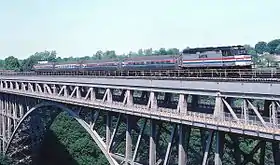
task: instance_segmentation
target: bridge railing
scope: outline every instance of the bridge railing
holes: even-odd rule
[[[195,69],[181,69],[179,70],[156,70],[128,71],[125,70],[121,71],[87,71],[59,72],[53,72],[49,71],[41,72],[0,72],[0,75],[4,75],[27,76],[35,75],[46,76],[68,76],[99,77],[105,76],[108,77],[164,77],[171,77],[175,78],[180,77],[199,77],[204,78],[202,77],[223,78],[280,78],[280,70],[274,69],[199,69],[201,70]]]

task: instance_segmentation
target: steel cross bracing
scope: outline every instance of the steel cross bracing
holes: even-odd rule
[[[245,164],[249,162],[262,164],[265,159],[255,160],[254,155],[260,148],[263,155],[266,142],[273,142],[274,164],[278,163],[279,147],[278,141],[280,131],[278,122],[279,96],[277,92],[271,89],[278,89],[277,84],[254,84],[242,94],[244,87],[238,92],[237,83],[226,91],[222,84],[212,83],[215,90],[200,86],[192,82],[194,88],[184,88],[183,84],[188,82],[174,82],[170,84],[165,83],[156,85],[151,80],[135,81],[135,83],[111,79],[110,82],[101,82],[103,79],[91,79],[67,80],[52,78],[45,79],[19,78],[12,78],[2,77],[0,84],[1,100],[1,150],[9,156],[17,155],[18,162],[28,162],[24,159],[33,160],[44,133],[57,113],[55,108],[48,109],[43,107],[53,106],[68,112],[72,116],[87,130],[103,152],[111,164],[118,164],[123,162],[127,164],[186,164],[189,160],[187,155],[189,141],[194,128],[200,128],[203,152],[201,163],[206,164],[211,160],[211,146],[215,141],[214,160],[215,164],[220,164],[223,160],[224,144],[226,140],[225,135],[226,133],[233,142],[230,146],[235,150],[234,156],[236,164]],[[241,135],[261,140],[250,153],[246,153],[237,146]],[[170,122],[170,130],[164,130],[170,134],[166,142],[166,148],[158,144],[161,131],[163,122]],[[98,126],[102,117],[106,124],[105,135],[97,131]],[[206,95],[212,96],[213,105],[201,102]],[[257,107],[252,98],[264,99],[262,108]],[[267,85],[268,91],[261,93],[251,92],[262,86]],[[143,149],[143,140],[148,143],[147,150]],[[122,154],[117,146],[126,146]],[[124,124],[127,130],[120,130],[120,124]],[[147,136],[144,131],[147,126],[150,130]],[[239,107],[232,106],[236,101],[240,103]],[[142,158],[143,154],[147,156],[146,162]],[[249,86],[245,83],[239,86]],[[169,86],[177,83],[177,86]],[[67,106],[60,105],[67,104]]]

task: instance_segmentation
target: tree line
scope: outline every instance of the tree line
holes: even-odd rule
[[[79,124],[64,113],[61,113],[55,120],[47,134],[40,152],[40,158],[39,160],[41,164],[67,164],[71,165],[82,164],[80,165],[97,164],[104,165],[108,163],[104,156],[91,138]],[[128,54],[116,55],[115,51],[98,51],[91,56],[79,57],[69,57],[65,58],[57,57],[56,51],[51,51],[37,52],[26,59],[20,60],[12,56],[8,57],[4,60],[0,60],[0,68],[5,69],[23,71],[29,71],[32,67],[35,64],[39,61],[48,61],[59,62],[83,60],[92,60],[118,58],[155,55],[174,54],[178,54],[180,50],[176,48],[166,49],[162,48],[158,50],[146,49],[145,50],[141,49],[137,52],[129,52]],[[249,53],[255,56],[266,53],[275,54],[279,54],[280,39],[279,39],[268,42],[260,41],[253,47],[246,45],[245,46]],[[190,141],[188,160],[189,160],[191,164],[199,164],[202,157],[202,151],[200,142],[202,138],[201,138],[197,129],[193,129]],[[254,148],[255,142],[254,140],[250,139],[249,140],[241,138],[241,149],[248,154]],[[234,150],[229,147],[225,147],[224,160],[229,164],[235,164],[232,154]],[[271,164],[271,162],[267,162],[272,160],[271,144],[268,147],[266,164]],[[10,164],[10,162],[5,158],[0,157],[0,164]],[[226,142],[226,146],[228,146],[232,143]],[[210,154],[212,161],[213,159],[213,153]],[[259,153],[254,156],[259,157]],[[165,139],[168,135],[164,135]],[[191,151],[199,151],[197,153]],[[227,136],[226,139],[230,139]]]
[[[30,71],[34,65],[38,63],[38,61],[62,62],[74,61],[87,60],[91,60],[114,59],[122,59],[128,57],[144,56],[159,55],[165,55],[169,54],[172,55],[179,54],[180,50],[177,48],[171,48],[167,49],[165,48],[161,48],[157,50],[154,50],[151,48],[147,49],[140,49],[136,52],[131,51],[126,54],[118,54],[113,50],[104,51],[104,52],[100,50],[95,53],[91,56],[77,57],[69,57],[63,58],[57,56],[57,52],[55,50],[49,51],[37,52],[25,59],[21,60],[12,56],[7,57],[3,60],[0,60],[0,69],[19,71]],[[249,45],[244,45],[248,52],[255,57],[253,62],[258,63],[260,58],[257,58],[257,55],[266,53],[270,55],[273,54],[280,54],[280,39],[275,39],[270,42],[260,41],[253,47]],[[266,61],[273,60],[273,58],[269,57],[265,57]]]

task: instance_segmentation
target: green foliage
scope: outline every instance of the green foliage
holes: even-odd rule
[[[147,49],[146,50],[145,48],[144,53],[145,56],[149,56],[153,54],[153,49],[151,48]]]
[[[167,50],[167,54],[174,55],[179,54],[179,49],[175,48],[171,48]]]
[[[279,44],[280,46],[280,39],[277,39],[270,41],[267,45],[269,49],[269,53],[273,54],[276,53],[276,49],[278,46]]]
[[[280,44],[276,47],[275,52],[276,54],[280,54]]]
[[[6,157],[1,154],[0,155],[0,165],[11,165],[11,160],[8,160],[10,159]]]
[[[159,50],[159,54],[162,55],[167,55],[167,50],[166,52],[165,48],[160,48]]]
[[[4,68],[5,62],[4,60],[0,60],[0,69],[6,69]]]
[[[51,164],[56,165],[60,164],[77,165],[90,165],[94,164],[103,165],[107,165],[108,163],[104,155],[103,154],[94,142],[91,137],[80,124],[73,119],[69,117],[66,113],[60,113],[57,117],[52,125],[50,130],[44,141],[39,162],[44,162],[44,165]]]
[[[8,70],[13,70],[18,71],[20,67],[20,64],[18,59],[12,56],[8,56],[10,57],[5,58],[4,63],[4,68]]]
[[[248,52],[248,54],[253,55],[257,55],[257,53],[255,49],[249,45],[244,45],[245,48]]]
[[[52,52],[46,51],[42,52],[37,52],[26,59],[24,59],[21,65],[21,70],[24,71],[30,71],[33,67],[33,65],[37,64],[39,60],[40,61],[48,61],[55,62],[56,60],[56,55],[57,55],[56,51],[50,51]]]
[[[262,41],[258,42],[255,46],[255,51],[260,54],[264,53],[265,52],[269,52],[269,49],[266,42]]]

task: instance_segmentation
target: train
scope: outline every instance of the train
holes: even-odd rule
[[[38,74],[55,73],[64,74],[71,73],[75,74],[82,73],[90,74],[90,73],[103,71],[108,72],[113,72],[120,71],[124,72],[133,71],[147,71],[170,70],[192,70],[196,69],[200,70],[207,69],[252,69],[252,60],[251,55],[249,55],[244,46],[237,45],[235,46],[207,47],[197,48],[193,48],[185,49],[177,55],[158,55],[146,56],[130,57],[122,59],[91,60],[80,61],[70,62],[40,62],[33,66],[33,70]]]

